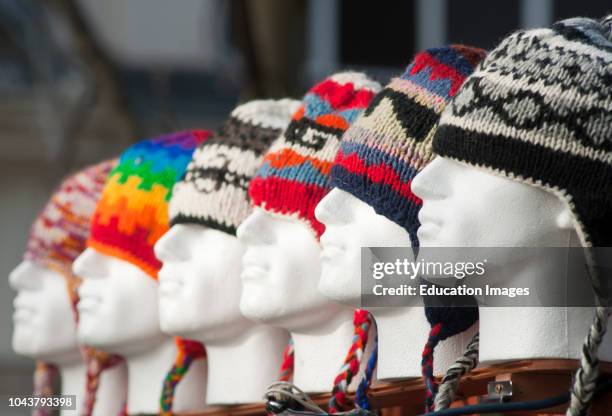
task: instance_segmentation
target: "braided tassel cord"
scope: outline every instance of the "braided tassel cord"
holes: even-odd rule
[[[440,335],[442,328],[442,323],[437,323],[431,328],[427,342],[422,353],[422,376],[425,384],[426,390],[425,413],[428,413],[434,410],[434,399],[437,392],[437,384],[434,377],[433,370],[434,350],[438,343],[443,339]]]
[[[37,361],[34,376],[34,396],[49,397],[54,394],[54,385],[59,378],[59,369],[55,366],[41,361]],[[52,411],[44,408],[40,408],[32,410],[32,416],[49,416]]]
[[[91,416],[95,405],[96,395],[99,386],[100,376],[103,371],[116,365],[122,362],[123,360],[120,356],[108,354],[94,349],[90,347],[83,347],[82,351],[86,365],[87,372],[86,377],[86,388],[83,407],[81,412],[81,416]]]
[[[175,389],[178,384],[187,372],[193,360],[205,357],[205,351],[203,345],[198,342],[181,339],[177,337],[176,341],[178,349],[178,353],[175,362],[164,379],[160,401],[160,409],[159,416],[173,416],[173,404]]]
[[[335,379],[331,397],[328,406],[329,413],[335,413],[347,409],[346,397],[348,388],[353,378],[358,372],[363,354],[368,338],[368,332],[372,322],[372,318],[368,311],[356,309],[354,313],[354,333],[351,346],[338,375]]]
[[[599,369],[598,350],[606,331],[608,322],[612,309],[605,307],[597,307],[594,319],[583,345],[580,365],[574,378],[574,383],[571,389],[571,402],[565,416],[587,416],[596,386],[597,379],[599,375]]]
[[[292,380],[294,368],[294,344],[291,338],[288,343],[283,352],[283,356],[279,373],[279,381],[286,381],[288,382]]]
[[[364,375],[358,387],[356,392],[356,396],[355,400],[358,407],[365,410],[371,410],[371,406],[367,394],[372,381],[373,374],[377,364],[378,346],[378,340],[376,335],[375,341],[375,345],[368,360]]]
[[[448,408],[454,399],[461,377],[473,369],[478,366],[479,352],[479,333],[476,333],[468,344],[464,353],[448,370],[439,386],[434,402],[434,407],[436,411]]]

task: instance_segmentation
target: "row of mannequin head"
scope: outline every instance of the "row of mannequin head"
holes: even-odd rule
[[[612,236],[601,228],[610,214],[609,200],[600,194],[609,183],[609,143],[599,140],[603,110],[588,121],[559,116],[557,107],[530,101],[532,107],[509,93],[508,82],[515,90],[544,95],[547,101],[562,100],[554,89],[532,92],[530,59],[554,75],[561,63],[522,55],[524,38],[542,37],[542,54],[548,53],[547,42],[560,42],[568,49],[576,48],[565,29],[598,30],[592,23],[570,20],[549,31],[520,32],[505,39],[483,62],[484,50],[457,45],[419,52],[402,76],[392,79],[384,89],[361,73],[339,73],[314,86],[299,104],[290,100],[253,102],[238,107],[216,134],[186,132],[140,143],[123,154],[108,179],[93,217],[87,248],[74,261],[71,272],[80,278],[77,329],[60,326],[72,312],[55,273],[28,260],[11,273],[11,285],[17,290],[14,347],[19,353],[57,363],[73,360],[81,343],[125,358],[129,369],[128,405],[132,411],[148,411],[141,385],[154,371],[173,335],[206,344],[208,359],[207,401],[216,405],[258,400],[267,384],[275,380],[282,350],[291,335],[296,352],[294,383],[308,392],[327,391],[351,343],[353,309],[360,307],[361,248],[374,246],[423,247],[556,247],[605,245]],[[480,310],[480,362],[532,358],[580,358],[581,340],[590,323],[592,310],[561,308]],[[430,328],[420,303],[404,308],[375,308],[370,311],[377,322],[379,346],[378,379],[392,379],[420,376],[422,351]],[[475,325],[465,333],[441,343],[434,373],[443,374],[476,330]],[[547,275],[539,258],[511,259],[504,266],[504,278],[517,282],[526,275]],[[584,84],[569,79],[564,87],[576,95],[576,108],[589,103]],[[537,123],[557,123],[559,137],[543,134]],[[584,68],[600,78],[597,61],[584,58]],[[530,109],[545,115],[526,124]],[[600,357],[612,359],[612,349],[608,341]],[[197,400],[185,400],[185,409],[198,405]],[[599,47],[599,38],[591,36],[594,51]],[[580,124],[583,137],[571,130]],[[226,388],[240,379],[237,390]]]

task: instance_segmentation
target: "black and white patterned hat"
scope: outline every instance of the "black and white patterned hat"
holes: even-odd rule
[[[182,180],[175,185],[169,207],[171,225],[182,223],[193,223],[202,225],[235,235],[237,226],[249,215],[251,207],[247,192],[249,183],[262,161],[263,155],[272,143],[283,131],[289,123],[300,102],[295,100],[284,99],[280,100],[256,100],[240,105],[234,110],[215,135],[197,148]]]
[[[504,39],[485,59],[465,83],[442,115],[432,148],[436,154],[488,169],[498,174],[543,188],[560,196],[573,212],[577,231],[583,245],[588,248],[612,247],[612,45],[609,22],[583,18],[574,18],[558,22],[550,28],[519,31]],[[600,296],[609,300],[607,282],[601,281],[595,272],[593,283]],[[589,251],[596,256],[597,249]]]
[[[599,374],[598,348],[602,341],[612,309],[612,283],[609,252],[612,245],[612,48],[611,21],[609,17],[600,21],[584,18],[574,18],[561,21],[548,28],[516,32],[505,39],[494,49],[468,79],[443,113],[432,146],[436,154],[485,169],[508,178],[542,188],[559,196],[572,211],[577,232],[584,247],[598,304],[593,321],[583,345],[580,363],[571,391],[571,404],[566,414],[572,416],[587,415]]]

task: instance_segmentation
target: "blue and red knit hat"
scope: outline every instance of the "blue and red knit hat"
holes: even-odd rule
[[[418,247],[416,232],[420,224],[417,217],[422,201],[411,192],[411,181],[433,158],[431,142],[441,113],[467,77],[485,55],[485,50],[459,45],[453,45],[427,50],[418,54],[400,77],[394,78],[372,101],[366,110],[350,127],[344,135],[331,174],[331,185],[350,193],[373,207],[378,214],[383,215],[406,229],[414,246]]]
[[[341,137],[349,126],[368,105],[374,96],[380,89],[380,85],[361,73],[345,72],[336,74],[315,85],[305,96],[301,106],[293,116],[289,125],[282,135],[277,139],[264,157],[264,161],[249,184],[249,194],[253,204],[272,214],[286,216],[305,221],[319,238],[325,227],[314,217],[314,208],[331,188],[329,178],[332,164],[338,150]]]
[[[277,139],[264,157],[264,161],[249,185],[249,194],[253,204],[272,214],[296,219],[305,222],[319,239],[325,228],[314,216],[315,207],[331,188],[329,177],[334,159],[338,151],[342,135],[366,108],[381,87],[363,73],[345,72],[336,74],[317,84],[309,90],[284,133]],[[367,312],[356,310],[354,316],[354,334],[351,347],[335,379],[329,407],[331,414],[346,408],[346,392],[353,376],[358,370],[365,346],[371,319]],[[282,379],[290,378],[292,361],[291,344],[284,355]]]

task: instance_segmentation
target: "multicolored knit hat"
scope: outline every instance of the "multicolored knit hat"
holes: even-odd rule
[[[485,50],[461,45],[452,45],[427,50],[418,54],[400,77],[394,78],[372,101],[366,110],[350,127],[344,135],[331,174],[331,185],[350,193],[373,207],[378,214],[383,215],[407,230],[414,246],[418,247],[416,232],[420,224],[417,217],[422,201],[411,192],[411,182],[415,175],[432,160],[431,141],[441,113],[466,78],[485,55]]]
[[[194,149],[208,138],[209,131],[191,130],[167,135],[138,142],[123,152],[118,165],[110,174],[101,198],[98,203],[92,220],[91,235],[87,245],[104,254],[119,258],[135,265],[156,280],[161,264],[153,252],[154,243],[169,229],[168,208],[172,187],[183,175],[187,165],[191,159]]]
[[[247,193],[249,183],[262,161],[264,153],[285,129],[299,105],[299,101],[285,99],[281,100],[260,100],[252,101],[237,107],[215,135],[200,145],[194,153],[184,178],[174,186],[172,198],[169,207],[171,225],[182,223],[192,223],[199,224],[234,235],[237,227],[250,214],[251,206]]]
[[[30,237],[27,246],[24,259],[59,272],[66,280],[75,322],[79,320],[76,307],[79,299],[77,290],[81,280],[71,272],[72,262],[86,249],[86,242],[89,235],[91,218],[109,173],[117,164],[117,160],[110,160],[87,168],[65,179],[53,195],[31,227]],[[82,415],[92,415],[101,372],[121,362],[120,357],[102,352],[89,347],[82,347],[82,353],[87,369],[87,382]],[[58,370],[49,364],[38,363],[35,375],[35,393],[41,395],[52,395],[52,383]],[[42,415],[46,412],[42,410],[38,414]]]
[[[488,170],[495,174],[542,188],[560,197],[574,213],[575,225],[591,266],[593,286],[602,305],[611,305],[610,280],[598,266],[597,250],[591,247],[612,247],[612,84],[612,15],[600,22],[585,18],[576,18],[560,21],[550,28],[520,31],[508,36],[494,49],[466,82],[441,117],[440,125],[433,141],[433,149],[439,155]],[[571,414],[584,414],[594,390],[597,373],[597,348],[605,332],[609,308],[599,308],[583,349],[583,357],[572,395]]]
[[[285,132],[276,140],[264,158],[264,162],[250,183],[249,194],[254,205],[262,208],[271,214],[293,218],[303,221],[310,227],[319,239],[325,227],[314,218],[314,208],[331,188],[329,179],[332,163],[338,150],[341,136],[365,108],[380,89],[380,85],[361,73],[346,72],[336,74],[316,85],[305,95],[301,107],[297,110]],[[355,333],[352,345],[334,383],[332,398],[329,405],[332,412],[345,408],[346,391],[360,362],[367,337],[370,321],[362,312],[356,311],[354,319]],[[291,343],[284,355],[283,363],[292,363]],[[283,379],[290,378],[291,371],[288,365],[283,365],[281,375]]]
[[[361,73],[346,72],[336,74],[314,86],[305,96],[302,103],[283,135],[276,140],[264,158],[264,162],[249,185],[249,194],[254,205],[263,209],[272,214],[295,218],[306,222],[319,238],[325,227],[314,218],[314,210],[317,204],[330,189],[329,176],[332,164],[338,150],[340,138],[349,126],[366,107],[374,96],[380,89],[380,85]]]
[[[44,267],[51,268],[72,279],[74,278],[71,269],[73,261],[84,251],[90,230],[90,221],[98,199],[102,192],[108,174],[117,164],[117,160],[111,160],[87,168],[65,179],[54,193],[51,198],[32,225],[29,238],[24,256],[25,260],[31,261]],[[71,290],[71,298],[75,300],[76,292]]]

